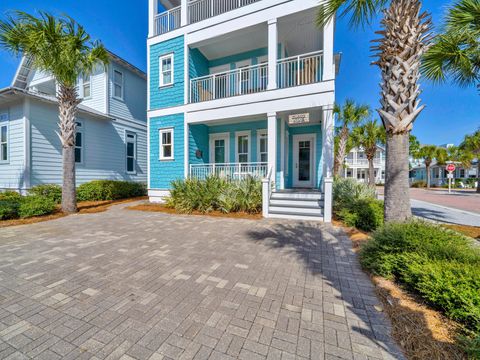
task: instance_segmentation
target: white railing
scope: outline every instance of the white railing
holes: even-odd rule
[[[190,177],[203,180],[210,176],[217,176],[228,181],[237,181],[242,180],[250,176],[260,179],[262,179],[267,175],[268,167],[267,163],[229,163],[215,164],[190,164]]]
[[[345,163],[348,165],[357,166],[368,166],[369,164],[368,160],[366,159],[355,159],[357,160],[351,159],[346,159]],[[374,165],[381,165],[383,161],[381,159],[377,158],[375,158],[374,161]]]
[[[291,57],[278,60],[277,69],[277,83],[279,88],[285,88],[316,83],[322,81],[322,69],[323,51],[318,51],[310,53]]]
[[[188,5],[188,18],[189,24],[195,23],[230,11],[259,1],[260,0],[195,0],[191,0]]]
[[[159,14],[155,16],[155,35],[161,35],[174,30],[181,26],[181,5]]]
[[[268,64],[267,63],[250,66],[197,78],[190,80],[190,102],[194,103],[230,97],[240,95],[262,92],[267,90],[268,82]]]

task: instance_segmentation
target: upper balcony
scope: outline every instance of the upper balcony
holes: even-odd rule
[[[187,25],[196,23],[225,13],[254,3],[261,0],[187,0],[186,8],[187,14],[185,18]],[[154,36],[161,35],[179,28],[182,24],[182,11],[181,0],[160,0],[154,15]]]

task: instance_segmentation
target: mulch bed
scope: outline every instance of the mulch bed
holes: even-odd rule
[[[461,225],[442,225],[445,227],[451,229],[478,240],[480,240],[480,227],[469,226]]]
[[[170,208],[163,204],[143,203],[145,204],[141,204],[129,207],[126,209],[131,210],[149,212],[157,212],[175,215],[185,215],[204,216],[226,218],[242,219],[257,220],[262,219],[262,214],[252,214],[240,212],[236,213],[223,213],[219,211],[215,211],[204,213],[197,211],[187,214],[177,212],[174,208]]]

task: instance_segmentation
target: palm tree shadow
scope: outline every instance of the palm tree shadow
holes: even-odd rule
[[[306,222],[283,222],[273,224],[267,227],[260,227],[247,231],[247,235],[250,240],[280,252],[281,256],[293,256],[304,264],[307,275],[306,288],[310,278],[316,284],[321,283],[322,289],[322,302],[325,319],[333,321],[343,321],[348,328],[353,343],[357,343],[360,349],[364,346],[369,346],[378,349],[380,356],[382,352],[403,360],[404,356],[399,348],[391,339],[391,326],[386,314],[378,309],[380,302],[375,294],[375,287],[367,274],[362,270],[357,257],[353,250],[351,240],[341,229],[329,225]],[[331,303],[344,305],[345,313],[343,319],[341,313],[335,313],[330,307]]]

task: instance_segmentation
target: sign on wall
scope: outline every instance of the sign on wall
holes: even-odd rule
[[[308,123],[310,122],[310,118],[309,113],[306,113],[302,114],[298,114],[290,115],[289,118],[289,123],[290,125],[295,124],[303,124]]]

